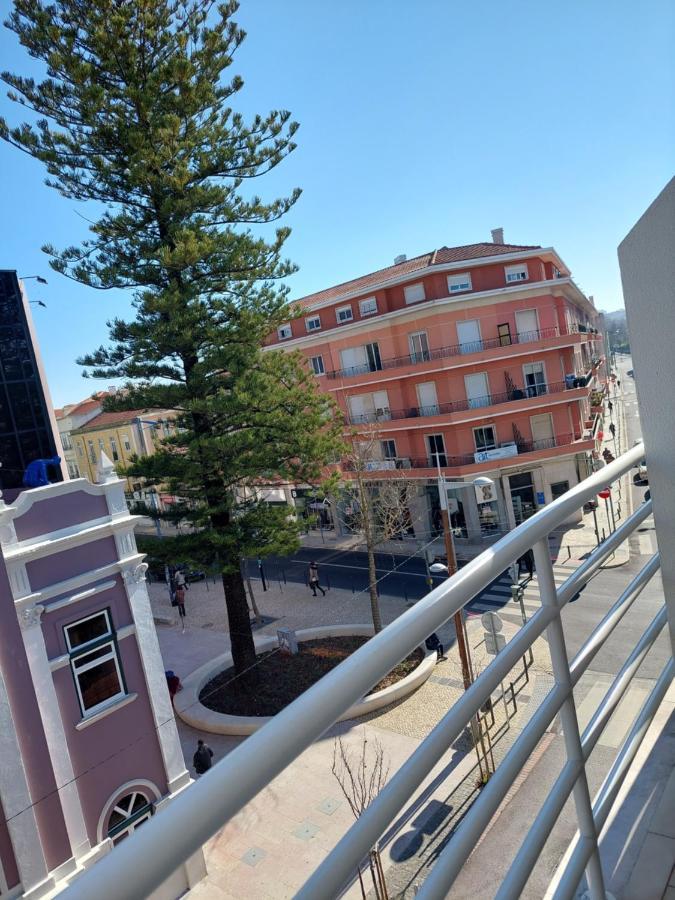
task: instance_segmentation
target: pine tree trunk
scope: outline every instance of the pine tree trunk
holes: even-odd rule
[[[259,673],[256,663],[256,652],[251,627],[250,618],[244,582],[239,570],[222,574],[222,580],[228,617],[231,648],[234,668],[237,675],[241,675],[242,686],[255,686],[259,681]]]

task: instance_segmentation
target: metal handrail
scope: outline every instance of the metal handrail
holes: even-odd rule
[[[175,798],[167,810],[149,820],[142,829],[72,883],[63,896],[74,898],[97,896],[100,900],[143,899],[191,855],[400,661],[534,545],[540,557],[547,535],[592,497],[638,463],[645,453],[641,443],[561,496],[488,549],[408,610],[213,767],[209,775]],[[477,679],[394,776],[297,895],[304,898],[334,896],[407,799],[447,749],[449,736],[458,735],[524,652],[546,628],[560,626],[560,607],[580,589],[615,548],[651,513],[651,501],[644,504],[572,574],[556,593],[551,568],[547,599],[542,580],[539,586],[545,603]],[[545,727],[556,709],[570,702],[571,686],[558,683],[510,751],[526,756],[536,741],[535,730]],[[515,766],[503,762],[471,810],[457,835],[465,834],[467,821],[480,822],[495,800],[499,803]],[[448,847],[438,860],[423,894],[436,897],[434,886],[443,883],[448,871]],[[449,867],[453,870],[460,855],[453,838],[449,850],[456,858]],[[545,579],[545,568],[537,566],[540,577]],[[190,824],[177,829],[176,821]]]
[[[444,415],[513,402],[532,399],[549,394],[553,394],[588,386],[579,384],[572,385],[563,381],[513,388],[507,391],[490,394],[475,398],[463,399],[420,407],[408,407],[401,409],[388,409],[360,415],[345,415],[345,424],[352,425],[382,423],[393,420]],[[580,382],[583,378],[575,378],[575,382]]]

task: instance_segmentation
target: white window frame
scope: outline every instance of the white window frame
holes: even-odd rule
[[[416,283],[404,286],[404,295],[406,304],[411,304],[420,302],[426,299],[425,288],[423,282],[416,282]],[[412,294],[415,290],[418,294]],[[420,288],[421,290],[421,296],[419,296]]]
[[[374,296],[366,298],[359,301],[359,309],[361,317],[369,316],[378,313],[377,298]]]
[[[87,440],[88,448],[88,458],[92,464],[97,464],[97,458],[93,440]]]
[[[305,323],[306,329],[308,333],[313,332],[320,330],[322,328],[320,315],[315,315],[306,318]]]
[[[154,813],[154,802],[148,799],[146,794],[141,791],[131,791],[130,793],[120,798],[108,815],[108,823],[114,811],[126,818],[116,826],[108,827],[107,835],[115,846],[125,836],[129,836],[144,822],[148,821]],[[129,812],[133,807],[135,798],[140,795],[145,801],[145,805],[135,813]],[[126,809],[121,805],[127,798],[131,798]],[[115,834],[111,836],[111,830],[115,830]]]
[[[72,449],[72,444],[70,434],[69,432],[62,432],[61,435],[62,444],[64,449],[68,450]]]
[[[384,460],[393,460],[397,459],[397,452],[396,443],[394,439],[380,439],[380,446],[381,458]],[[393,456],[386,456],[385,453],[384,444],[388,444],[393,445],[394,452]]]
[[[280,325],[277,329],[278,340],[284,340],[288,339],[292,337],[292,327],[290,323]]]
[[[82,442],[78,441],[76,446],[77,452],[77,454],[80,458],[84,457],[84,451]]]
[[[533,387],[541,387],[544,389],[530,395],[533,397],[541,396],[548,393],[548,379],[545,361],[541,360],[535,360],[530,362],[522,364],[523,383],[523,387],[526,397],[530,397],[529,390]],[[538,382],[534,385],[527,386],[527,374],[535,374],[526,372],[528,368],[541,367],[541,372],[543,376],[543,382]]]
[[[117,444],[117,439],[111,436],[109,440],[111,452],[112,462],[118,462],[120,458],[119,450]]]
[[[322,355],[317,355],[310,358],[310,364],[313,371],[314,375],[319,376],[325,375],[325,368]],[[315,361],[319,361],[319,366],[315,365]],[[320,371],[318,370],[320,367]]]
[[[515,283],[525,281],[529,279],[529,273],[527,263],[523,263],[505,267],[505,279],[507,284]]]
[[[87,718],[107,707],[127,694],[119,659],[118,649],[108,610],[103,609],[63,626],[66,644],[70,658],[70,666],[82,715]],[[86,708],[80,685],[78,675],[113,659],[120,689],[117,693],[90,707]],[[87,621],[103,616],[105,620],[107,632],[82,644],[72,645],[69,630]],[[105,648],[109,648],[105,655],[100,655],[89,662],[78,663],[83,658],[94,652],[100,651]]]
[[[460,292],[471,291],[472,289],[471,272],[465,273],[447,275],[447,284],[449,293],[456,293]]]
[[[422,330],[408,334],[408,340],[411,362],[416,363],[428,361],[431,359],[431,353],[429,345],[428,334],[426,330]],[[414,339],[419,338],[419,344],[426,343],[426,349],[421,349],[417,352],[414,348]]]
[[[122,443],[124,448],[127,452],[131,452],[131,445],[129,437],[127,434],[122,434]]]
[[[477,426],[472,429],[473,435],[474,445],[476,452],[485,452],[492,449],[496,449],[498,447],[496,426],[493,424],[484,424],[486,425]],[[493,447],[479,447],[477,443],[476,436],[476,431],[484,431],[491,428],[493,436]]]
[[[353,310],[351,304],[337,308],[336,309],[336,320],[338,324],[343,324],[349,322],[353,320]],[[341,315],[348,312],[348,315],[344,316]]]

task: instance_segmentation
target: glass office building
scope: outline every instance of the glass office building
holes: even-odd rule
[[[0,488],[21,488],[24,471],[32,460],[54,457],[58,452],[49,412],[49,407],[41,379],[19,281],[15,271],[0,270]],[[50,467],[49,476],[52,481],[63,480],[59,467]]]

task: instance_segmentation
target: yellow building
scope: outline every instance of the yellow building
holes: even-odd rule
[[[80,473],[92,482],[96,482],[103,452],[116,467],[128,465],[134,455],[143,456],[154,453],[160,441],[174,430],[172,420],[175,414],[172,410],[141,409],[117,412],[102,412],[71,433],[71,437]],[[142,479],[127,479],[127,494],[143,493]]]

